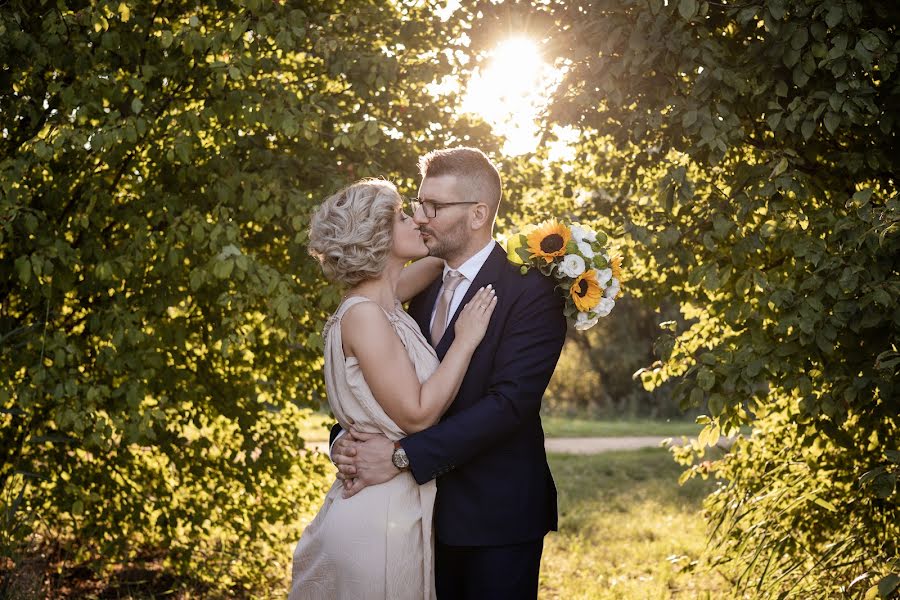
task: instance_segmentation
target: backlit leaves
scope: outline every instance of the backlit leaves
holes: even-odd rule
[[[25,487],[18,516],[48,524],[61,545],[77,539],[65,561],[111,566],[147,549],[163,553],[173,570],[222,589],[276,588],[284,583],[284,547],[297,539],[303,520],[325,485],[323,462],[303,452],[297,426],[301,407],[325,404],[321,373],[321,326],[340,295],[305,251],[305,230],[314,205],[343,185],[364,176],[386,176],[408,191],[415,181],[415,160],[424,151],[465,137],[489,149],[498,143],[457,117],[448,97],[434,98],[425,87],[450,72],[452,64],[437,51],[452,45],[458,23],[443,22],[426,7],[347,1],[308,3],[267,1],[142,3],[106,0],[77,6],[15,1],[0,5],[0,293],[0,488],[17,481]]]
[[[780,0],[750,5],[692,2],[647,3],[635,1],[615,3],[553,3],[535,10],[554,22],[553,40],[567,40],[559,56],[572,62],[548,112],[550,122],[579,129],[578,157],[589,168],[574,166],[565,183],[594,201],[574,209],[587,217],[622,222],[634,278],[625,287],[650,302],[678,301],[689,324],[676,333],[676,343],[658,342],[662,363],[639,373],[647,389],[677,380],[675,400],[691,407],[704,402],[723,431],[751,422],[759,429],[721,465],[722,476],[734,481],[727,493],[709,499],[719,516],[749,514],[719,538],[729,557],[745,561],[747,577],[762,575],[770,582],[781,577],[820,593],[813,574],[806,580],[793,579],[791,573],[829,573],[823,580],[836,581],[829,565],[856,564],[879,570],[896,551],[897,526],[883,527],[882,514],[899,523],[898,506],[887,476],[879,481],[879,495],[861,492],[855,481],[879,462],[884,441],[900,437],[900,395],[892,357],[900,345],[896,306],[900,283],[895,256],[900,255],[900,200],[894,175],[900,168],[895,147],[899,104],[894,97],[898,53],[895,11],[891,3],[826,0],[803,2]],[[753,560],[756,547],[775,553],[768,568]],[[684,196],[674,169],[680,168],[691,189]],[[773,543],[788,533],[799,541],[795,547]],[[849,568],[838,577],[850,581],[857,573]],[[815,474],[828,471],[824,483]]]

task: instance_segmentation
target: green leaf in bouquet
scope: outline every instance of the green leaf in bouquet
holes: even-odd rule
[[[566,254],[574,254],[581,255],[577,244],[574,240],[570,240],[566,246]]]
[[[523,264],[524,261],[517,251],[517,248],[513,247],[508,247],[507,252],[507,260],[515,264]]]
[[[559,269],[559,263],[555,261],[547,265],[547,271],[549,275],[553,275],[556,274],[558,279],[560,277],[558,273]]]
[[[523,247],[524,236],[520,235],[512,235],[507,241],[507,257],[509,261],[518,264],[523,264],[528,261],[528,255],[527,248]]]
[[[599,254],[595,254],[593,258],[593,266],[599,269],[604,269],[608,267],[609,263],[603,255]]]
[[[530,252],[527,248],[523,247],[518,247],[515,252],[521,258],[521,262],[526,263],[530,261]]]
[[[596,242],[602,245],[605,245],[608,241],[608,236],[604,233],[598,230],[597,235]]]

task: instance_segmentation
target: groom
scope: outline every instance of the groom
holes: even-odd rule
[[[332,458],[338,466],[347,497],[365,487],[387,481],[408,467],[419,484],[437,478],[435,566],[437,595],[441,600],[536,598],[544,534],[557,528],[556,490],[546,458],[539,411],[543,395],[560,355],[566,332],[562,298],[554,289],[554,283],[533,269],[526,275],[508,261],[504,250],[493,238],[493,226],[502,193],[499,171],[480,150],[462,147],[431,152],[419,161],[422,180],[414,214],[430,255],[445,259],[444,276],[411,301],[409,311],[442,360],[453,340],[457,312],[483,285],[492,284],[499,300],[484,338],[474,354],[457,396],[439,423],[394,444],[382,436],[351,431],[334,441],[340,427],[332,430]]]

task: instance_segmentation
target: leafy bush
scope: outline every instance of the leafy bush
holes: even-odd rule
[[[347,182],[368,175],[387,175],[408,188],[420,150],[444,145],[443,136],[478,136],[477,130],[444,115],[447,99],[431,99],[424,87],[450,70],[450,60],[435,49],[434,40],[454,37],[449,27],[424,9],[356,1],[291,2],[260,0],[233,2],[13,2],[0,5],[0,467],[6,522],[18,524],[4,541],[7,568],[24,542],[60,545],[67,564],[98,569],[164,557],[166,568],[218,588],[242,589],[284,578],[300,522],[320,496],[325,467],[304,457],[299,425],[301,407],[322,404],[320,327],[340,293],[325,283],[303,246],[308,215],[315,204]]]
[[[753,581],[763,595],[837,594],[875,582],[874,594],[891,595],[899,573],[897,545],[899,517],[896,461],[900,424],[900,266],[900,200],[898,196],[900,100],[898,28],[900,9],[895,1],[779,0],[724,3],[701,0],[595,0],[539,3],[479,3],[468,10],[483,13],[472,33],[473,53],[491,45],[496,28],[511,20],[537,30],[567,70],[546,114],[547,126],[571,126],[580,133],[574,159],[546,182],[544,197],[574,198],[580,214],[622,225],[627,236],[625,251],[630,291],[648,303],[677,301],[687,326],[666,325],[656,346],[663,360],[640,374],[648,391],[673,381],[675,399],[685,408],[709,405],[705,441],[752,421],[759,431],[713,469],[729,486],[710,500],[716,522],[731,523],[715,530],[727,559],[749,567],[741,582]]]

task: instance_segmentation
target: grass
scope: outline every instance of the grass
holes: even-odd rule
[[[700,558],[706,544],[706,526],[701,514],[703,498],[712,490],[713,482],[692,480],[680,487],[677,482],[682,468],[662,448],[587,455],[551,454],[549,458],[559,492],[561,530],[546,537],[542,565],[539,598],[547,600],[732,600],[739,597],[721,574],[704,567]],[[702,427],[691,422],[640,420],[605,421],[583,417],[546,416],[542,418],[547,437],[696,436]],[[302,426],[303,437],[308,441],[327,440],[333,418],[319,413],[311,413]]]
[[[560,511],[560,531],[546,537],[542,566],[539,597],[543,600],[639,600],[687,599],[731,600],[736,597],[721,574],[707,570],[698,560],[706,544],[705,525],[700,513],[703,498],[712,488],[712,482],[690,481],[682,487],[676,483],[681,469],[663,449],[605,453],[591,456],[550,455],[550,463],[559,489]]]
[[[632,436],[650,436],[675,437],[685,435],[694,437],[701,431],[702,426],[695,423],[684,421],[661,421],[646,419],[612,420],[599,420],[586,417],[550,416],[542,416],[542,422],[547,437],[609,437]]]
[[[703,498],[715,485],[708,481],[690,481],[682,487],[676,483],[681,469],[663,449],[646,449],[634,451],[610,452],[590,456],[551,454],[549,458],[559,492],[560,531],[547,535],[543,554],[539,597],[544,600],[734,600],[741,595],[732,592],[723,576],[704,567],[698,559],[705,546],[705,524],[700,513]],[[196,583],[151,571],[140,573],[121,573],[105,581],[96,581],[83,573],[65,581],[73,593],[59,597],[117,598],[136,600],[159,598],[185,599],[209,596]],[[262,598],[279,597],[273,590],[257,590]],[[324,417],[319,421],[324,430],[326,421]]]

